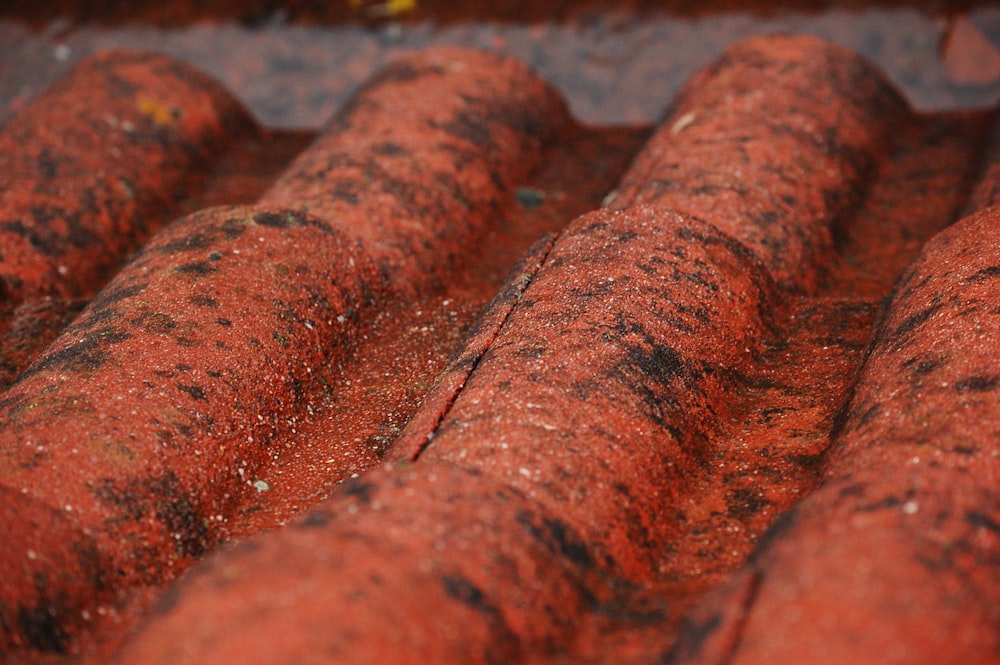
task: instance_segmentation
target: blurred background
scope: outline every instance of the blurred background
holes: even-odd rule
[[[163,0],[153,3],[130,0],[58,0],[42,3],[0,0],[0,123],[85,55],[109,47],[138,48],[166,53],[192,63],[224,82],[267,127],[314,129],[322,125],[365,79],[396,54],[439,44],[474,46],[510,54],[527,62],[564,93],[576,118],[591,125],[636,125],[657,122],[680,86],[693,73],[713,60],[728,43],[751,34],[786,32],[817,34],[856,50],[877,64],[919,110],[985,108],[1000,101],[1000,8],[996,2],[883,2],[843,1],[811,2],[663,1],[551,0],[462,3],[439,0],[246,0]]]

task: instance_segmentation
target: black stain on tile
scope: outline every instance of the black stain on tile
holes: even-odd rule
[[[207,400],[207,395],[202,387],[195,385],[186,385],[178,384],[177,387],[182,391],[188,394],[192,398],[196,400]]]
[[[996,389],[1000,382],[1000,375],[974,375],[958,381],[953,384],[954,391],[958,393],[981,392],[987,392]]]

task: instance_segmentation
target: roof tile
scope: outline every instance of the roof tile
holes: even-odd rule
[[[404,58],[372,80],[286,168],[307,137],[260,130],[214,82],[165,58],[119,52],[90,60],[0,132],[1,158],[25,164],[3,195],[3,214],[50,231],[51,244],[15,232],[8,252],[4,360],[13,383],[0,401],[0,523],[9,540],[0,557],[0,628],[6,647],[27,663],[60,654],[94,661],[111,655],[154,597],[160,597],[116,662],[590,662],[845,661],[880,652],[889,662],[973,662],[996,650],[997,455],[992,391],[999,385],[990,289],[1000,263],[991,243],[996,168],[988,113],[914,114],[874,68],[849,52],[812,37],[770,36],[740,41],[687,85],[656,132],[581,129],[553,90],[517,61],[461,49],[434,49]],[[132,247],[145,245],[59,334]],[[100,164],[92,142],[115,141],[116,159]],[[62,112],[89,87],[95,90],[82,115]],[[226,541],[243,541],[209,556],[177,583],[173,578]],[[86,242],[70,238],[63,217],[78,221]],[[35,214],[57,198],[65,216]],[[195,209],[150,237],[160,222]]]

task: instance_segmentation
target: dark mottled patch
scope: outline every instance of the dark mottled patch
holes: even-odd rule
[[[923,376],[931,373],[938,368],[939,363],[933,360],[919,360],[916,356],[903,363],[903,367],[909,369],[916,376]]]
[[[858,420],[859,425],[863,426],[868,424],[873,421],[878,414],[881,413],[881,405],[877,403],[872,404],[862,412]]]
[[[642,342],[622,344],[625,354],[623,361],[610,372],[620,380],[646,404],[646,415],[660,427],[669,427],[668,417],[669,411],[677,406],[676,397],[672,389],[672,381],[686,370],[683,359],[675,350],[670,347],[655,341],[640,324],[635,324],[627,330],[621,329],[621,320],[615,327],[616,333],[605,337],[608,342],[636,332],[643,338]]]
[[[797,453],[791,453],[785,456],[786,460],[795,464],[804,470],[815,472],[819,471],[825,459],[825,455],[822,453],[813,454]]]
[[[186,393],[194,399],[199,400],[206,400],[207,396],[204,390],[200,387],[196,385],[186,385],[178,384],[177,388]]]
[[[974,527],[979,528],[984,528],[1000,536],[1000,522],[994,519],[990,516],[980,511],[968,511],[965,516],[965,521]]]
[[[991,266],[980,270],[966,278],[965,281],[974,283],[981,282],[1000,277],[1000,266]]]
[[[227,219],[222,225],[221,229],[224,235],[227,240],[233,240],[242,236],[246,231],[246,223],[244,219],[237,217]]]
[[[781,215],[775,211],[764,211],[754,216],[757,222],[764,228],[773,226],[776,223],[781,220]]]
[[[208,262],[202,261],[197,262],[191,262],[174,268],[174,272],[181,274],[191,275],[200,277],[212,274],[217,270],[217,267]]]
[[[785,414],[788,410],[782,407],[769,407],[762,410],[759,417],[758,422],[766,424],[771,422],[773,416],[780,416]]]
[[[27,224],[21,219],[5,221],[0,226],[4,231],[21,237],[28,241],[33,248],[43,255],[54,257],[62,256],[71,248],[86,248],[99,243],[99,238],[81,220],[80,211],[69,211],[56,207],[35,205],[30,208],[32,222]],[[61,229],[65,225],[65,232]]]
[[[539,342],[530,342],[515,351],[515,356],[523,360],[534,360],[545,356],[552,352],[546,346]]]
[[[518,513],[517,520],[528,533],[534,538],[545,545],[547,549],[564,557],[574,564],[582,568],[587,569],[594,567],[595,563],[587,545],[576,537],[569,525],[559,519],[543,517],[539,525],[530,513],[523,511]]]
[[[254,222],[260,225],[278,228],[289,228],[297,225],[297,221],[292,214],[280,214],[268,212],[259,213],[254,216]]]
[[[447,574],[441,576],[440,581],[446,595],[485,617],[492,633],[491,645],[485,661],[489,665],[499,665],[519,660],[521,641],[506,621],[500,608],[490,600],[484,592],[467,578],[460,574]]]
[[[176,239],[157,247],[158,252],[171,255],[176,253],[202,249],[207,249],[213,246],[218,240],[215,229],[209,228],[199,230]]]
[[[388,156],[394,156],[406,154],[407,152],[403,147],[398,144],[391,142],[382,142],[372,147],[371,150],[376,154]]]
[[[939,303],[936,303],[929,307],[908,317],[892,331],[890,338],[896,339],[910,332],[928,320],[943,306]]]
[[[111,285],[101,290],[91,301],[90,306],[92,310],[102,309],[106,309],[118,302],[132,297],[140,293],[146,289],[147,284],[143,283],[137,284],[133,283],[125,284],[119,284],[116,282]]]
[[[291,345],[291,341],[289,337],[280,331],[274,330],[276,331],[272,331],[272,339],[278,343],[282,348],[289,348]]]
[[[295,524],[296,527],[303,528],[323,528],[330,524],[335,519],[335,513],[331,511],[318,509],[311,511],[302,519]]]
[[[727,514],[732,518],[747,522],[763,509],[771,505],[770,501],[763,497],[759,496],[758,492],[747,488],[739,488],[728,492],[727,491],[725,499],[727,507]]]
[[[63,654],[67,653],[67,648],[69,637],[61,619],[60,613],[50,603],[43,600],[37,605],[33,607],[19,607],[17,613],[17,622],[19,631],[34,649],[41,652]]]
[[[681,357],[674,349],[662,344],[656,344],[649,347],[642,345],[636,345],[628,347],[628,355],[631,361],[648,377],[663,385],[667,385],[675,377],[680,374],[683,368],[683,361]]]
[[[487,123],[487,119],[483,118],[480,112],[473,110],[457,110],[450,120],[441,123],[432,121],[431,125],[444,131],[450,136],[468,143],[473,146],[479,146],[491,152],[495,144]]]
[[[36,160],[36,165],[40,174],[44,179],[49,180],[55,179],[58,173],[61,160],[59,155],[52,147],[46,146],[40,152]]]
[[[672,280],[678,282],[683,281],[687,281],[712,292],[718,292],[720,288],[719,284],[702,270],[686,271],[682,269],[680,265],[672,265],[670,268]]]
[[[771,526],[763,533],[757,541],[755,549],[751,553],[747,560],[747,564],[752,564],[759,560],[768,550],[773,542],[777,542],[797,524],[797,512],[794,508],[781,513]]]
[[[611,600],[598,603],[592,610],[595,615],[608,617],[617,625],[625,624],[632,628],[641,628],[645,627],[654,628],[662,627],[670,617],[669,601],[662,597],[652,598],[636,598],[630,593],[628,587],[624,585],[624,592],[616,594]]]
[[[356,205],[361,201],[360,192],[360,184],[342,180],[335,183],[329,193],[334,198],[345,202],[351,205]]]
[[[954,391],[959,393],[976,392],[985,392],[993,390],[1000,384],[1000,376],[995,375],[991,376],[979,375],[974,375],[958,381],[953,384]]]
[[[102,502],[116,508],[120,515],[110,523],[141,522],[152,516],[162,524],[161,528],[172,536],[173,553],[141,549],[137,551],[136,566],[144,578],[145,583],[162,583],[166,569],[164,562],[178,555],[188,558],[198,557],[204,554],[216,544],[215,535],[208,529],[208,520],[203,519],[202,508],[197,494],[188,491],[173,471],[169,470],[158,476],[145,476],[120,479],[107,478],[92,484],[91,492]]]
[[[455,574],[441,576],[441,582],[446,594],[450,597],[464,604],[477,611],[490,616],[497,617],[501,615],[499,608],[489,600],[483,591],[462,575]]]
[[[129,338],[128,333],[114,331],[110,329],[105,329],[91,332],[82,340],[67,347],[46,354],[26,370],[21,376],[25,377],[46,371],[87,372],[96,371],[102,367],[108,358],[107,346],[116,344]]]
[[[18,635],[18,641],[38,652],[50,654],[65,654],[72,643],[71,636],[78,631],[81,620],[80,598],[70,594],[62,587],[64,575],[71,574],[67,569],[48,573],[38,570],[30,577],[34,593],[32,604],[17,604],[10,606],[0,600],[0,635],[9,638],[12,633]],[[71,552],[72,562],[64,560],[72,569],[75,582],[85,582],[91,593],[89,602],[104,598],[104,592],[108,591],[107,576],[107,563],[91,542],[69,540],[63,545],[65,555]],[[0,661],[6,663],[4,647],[0,644]]]
[[[215,308],[219,305],[214,297],[199,295],[190,298],[190,303],[198,307],[209,308]]]
[[[371,502],[373,494],[377,488],[374,483],[364,482],[359,479],[356,479],[350,482],[344,484],[341,491],[344,495],[353,497],[357,499],[362,503],[367,504]]]
[[[755,252],[738,240],[720,231],[712,224],[697,216],[685,217],[686,225],[676,227],[673,235],[685,244],[708,246],[720,246],[728,253],[740,261],[752,264],[755,272],[767,273]]]
[[[177,322],[168,314],[163,312],[155,312],[131,321],[134,325],[141,326],[143,329],[152,334],[167,334],[175,330],[178,326]]]

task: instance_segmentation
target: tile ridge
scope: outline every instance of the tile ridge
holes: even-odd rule
[[[826,470],[824,483],[783,519],[780,527],[768,535],[747,567],[763,577],[752,612],[747,618],[737,655],[741,662],[790,662],[807,656],[813,662],[843,662],[872,653],[895,653],[895,662],[976,662],[989,659],[996,649],[995,612],[999,583],[988,553],[996,549],[998,529],[996,473],[1000,453],[987,432],[998,421],[992,394],[998,386],[997,345],[977,331],[997,317],[986,296],[998,256],[991,238],[1000,220],[997,207],[990,207],[968,216],[931,240],[906,274],[889,305]],[[689,632],[682,636],[684,656],[668,662],[706,663],[718,637],[709,631],[699,636]],[[726,584],[697,610],[701,617],[729,604],[735,585]],[[777,608],[793,596],[798,619]],[[859,630],[876,615],[880,630]],[[948,345],[941,345],[943,331],[950,336]]]
[[[808,393],[783,395],[829,432],[779,431],[771,445],[777,458],[784,440],[801,434],[808,447],[798,463],[806,489],[816,480],[840,404],[848,399],[877,305],[863,289],[822,282],[839,257],[834,228],[846,213],[875,216],[886,195],[864,182],[874,172],[906,178],[917,172],[911,154],[892,148],[893,112],[916,122],[904,103],[858,59],[812,38],[781,38],[748,40],[692,84],[692,98],[720,71],[747,86],[744,68],[790,73],[800,87],[794,117],[800,125],[741,154],[744,133],[707,132],[698,157],[711,161],[733,145],[757,175],[774,178],[775,190],[812,187],[808,194],[781,203],[791,222],[735,199],[721,212],[711,196],[740,190],[697,181],[713,174],[685,152],[684,171],[651,140],[609,208],[579,216],[559,236],[543,263],[483,350],[476,350],[425,413],[418,413],[399,456],[417,462],[393,465],[360,477],[287,530],[257,540],[244,552],[220,554],[206,565],[206,574],[179,585],[175,604],[153,619],[121,655],[122,662],[144,662],[181,640],[199,657],[220,656],[244,644],[249,619],[269,626],[283,611],[266,600],[290,583],[282,569],[253,579],[260,603],[223,618],[203,640],[185,631],[212,607],[236,605],[220,578],[222,570],[262,571],[280,556],[293,556],[323,593],[304,592],[299,607],[306,625],[321,616],[326,628],[298,631],[289,653],[336,649],[356,660],[390,660],[416,653],[433,662],[488,662],[488,653],[513,661],[553,658],[614,659],[624,653],[588,643],[582,627],[613,636],[617,627],[592,616],[623,589],[669,589],[703,553],[729,571],[738,565],[770,518],[763,509],[772,498],[786,508],[797,496],[759,498],[732,436],[746,423],[760,428],[783,415],[767,408],[760,394],[786,390],[768,371],[791,368],[826,391],[820,378],[841,373],[841,386],[822,409],[814,408]],[[640,626],[623,622],[653,661],[672,645],[682,593],[663,594],[662,623],[644,616]],[[718,536],[720,543],[737,543],[737,555],[677,546],[687,531],[756,519],[768,517],[738,537]],[[754,574],[751,594],[744,583],[739,596],[747,635],[770,580]],[[681,106],[657,135],[688,138],[697,128]],[[643,187],[659,178],[659,166],[689,179],[643,198]],[[817,358],[829,322],[848,320],[833,336],[841,347],[833,359]],[[824,188],[805,177],[781,178],[775,163],[826,176]],[[802,334],[782,348],[783,319],[793,315]],[[950,199],[929,212],[928,228],[955,207]],[[674,199],[689,190],[704,198],[702,211]],[[700,477],[718,481],[711,496],[693,495]],[[765,458],[756,469],[787,481]],[[726,468],[718,469],[719,449],[730,447]],[[843,124],[840,105],[859,105]],[[988,384],[986,379],[967,382],[972,393]],[[812,121],[798,101],[812,99]],[[812,377],[808,360],[824,366]],[[706,513],[687,515],[689,502]],[[763,359],[779,365],[761,369]]]
[[[353,662],[627,661],[738,656],[783,645],[754,631],[773,630],[775,568],[804,541],[822,571],[825,532],[883,519],[886,551],[901,552],[891,518],[965,510],[925,530],[982,549],[993,543],[992,489],[984,483],[952,486],[935,466],[883,470],[894,486],[882,489],[875,431],[933,427],[960,438],[991,419],[988,395],[998,386],[987,339],[960,358],[946,342],[952,323],[966,336],[993,328],[988,310],[995,207],[948,227],[976,168],[985,119],[914,115],[876,70],[845,50],[812,37],[777,36],[745,39],[693,80],[604,209],[569,215],[587,197],[558,202],[575,180],[552,178],[552,152],[594,154],[557,94],[518,62],[479,52],[443,48],[405,58],[372,79],[254,205],[211,207],[182,218],[153,238],[13,388],[0,396],[0,529],[12,535],[1,564],[1,640],[31,657],[45,651],[109,657],[144,585],[154,590],[219,543],[282,525],[289,514],[267,505],[300,494],[305,505],[332,494],[288,527],[216,554],[170,591],[117,661],[142,664],[163,657],[271,662],[334,652]],[[450,305],[458,293],[470,318],[483,283],[473,276],[485,255],[529,229],[539,236],[433,384],[434,357],[459,341],[463,324]],[[706,589],[736,568],[774,517],[811,489],[824,470],[834,474],[770,532],[748,566],[695,611],[680,642],[681,615]],[[989,452],[960,443],[942,453],[954,467],[992,470]],[[933,235],[901,281],[869,347],[878,302],[901,266]],[[918,399],[922,390],[983,416],[951,427],[948,413]],[[834,489],[848,508],[848,519],[816,521]],[[991,599],[991,571],[955,564]],[[857,444],[859,461],[826,452],[832,438]],[[540,220],[535,208],[564,212],[565,229]],[[927,415],[894,427],[893,407]],[[163,108],[142,103],[154,125]],[[364,410],[361,426],[343,416]],[[327,479],[303,484],[299,473]]]
[[[358,95],[359,103],[382,102],[381,120],[371,115],[357,128],[342,113],[329,132],[367,140],[374,121],[397,143],[350,156],[374,164],[386,195],[347,196],[358,182],[349,165],[312,172],[308,165],[344,157],[318,139],[256,205],[209,207],[174,222],[154,236],[3,396],[0,430],[3,484],[25,507],[10,506],[3,516],[6,531],[21,536],[0,560],[0,570],[45,581],[34,587],[9,589],[0,608],[3,643],[26,651],[73,650],[99,608],[113,607],[135,587],[161,585],[228,536],[229,524],[260,492],[257,473],[284,450],[275,440],[296,430],[315,400],[335,382],[336,367],[351,353],[363,353],[374,316],[413,297],[434,295],[446,275],[458,269],[465,243],[483,234],[504,206],[514,205],[513,187],[541,160],[541,147],[572,127],[555,93],[521,64],[474,52],[448,51],[414,56]],[[438,107],[410,104],[401,120],[396,114],[405,97],[386,89],[403,84],[449,101]],[[90,567],[81,582],[65,582],[50,566],[67,567],[60,554],[75,549]],[[37,548],[32,524],[46,521],[54,510],[71,525]],[[425,122],[434,116],[454,123],[437,130]],[[64,636],[57,642],[34,639],[39,631]],[[439,149],[465,164],[436,160]],[[494,141],[504,150],[482,156]],[[83,429],[80,436],[67,444],[67,433]],[[443,187],[424,186],[429,176]]]
[[[509,317],[547,258],[558,238],[557,234],[548,234],[540,239],[527,251],[513,268],[498,293],[477,318],[462,345],[443,370],[411,419],[384,459],[384,463],[389,467],[416,462],[433,439],[452,406],[467,382],[504,327]]]

